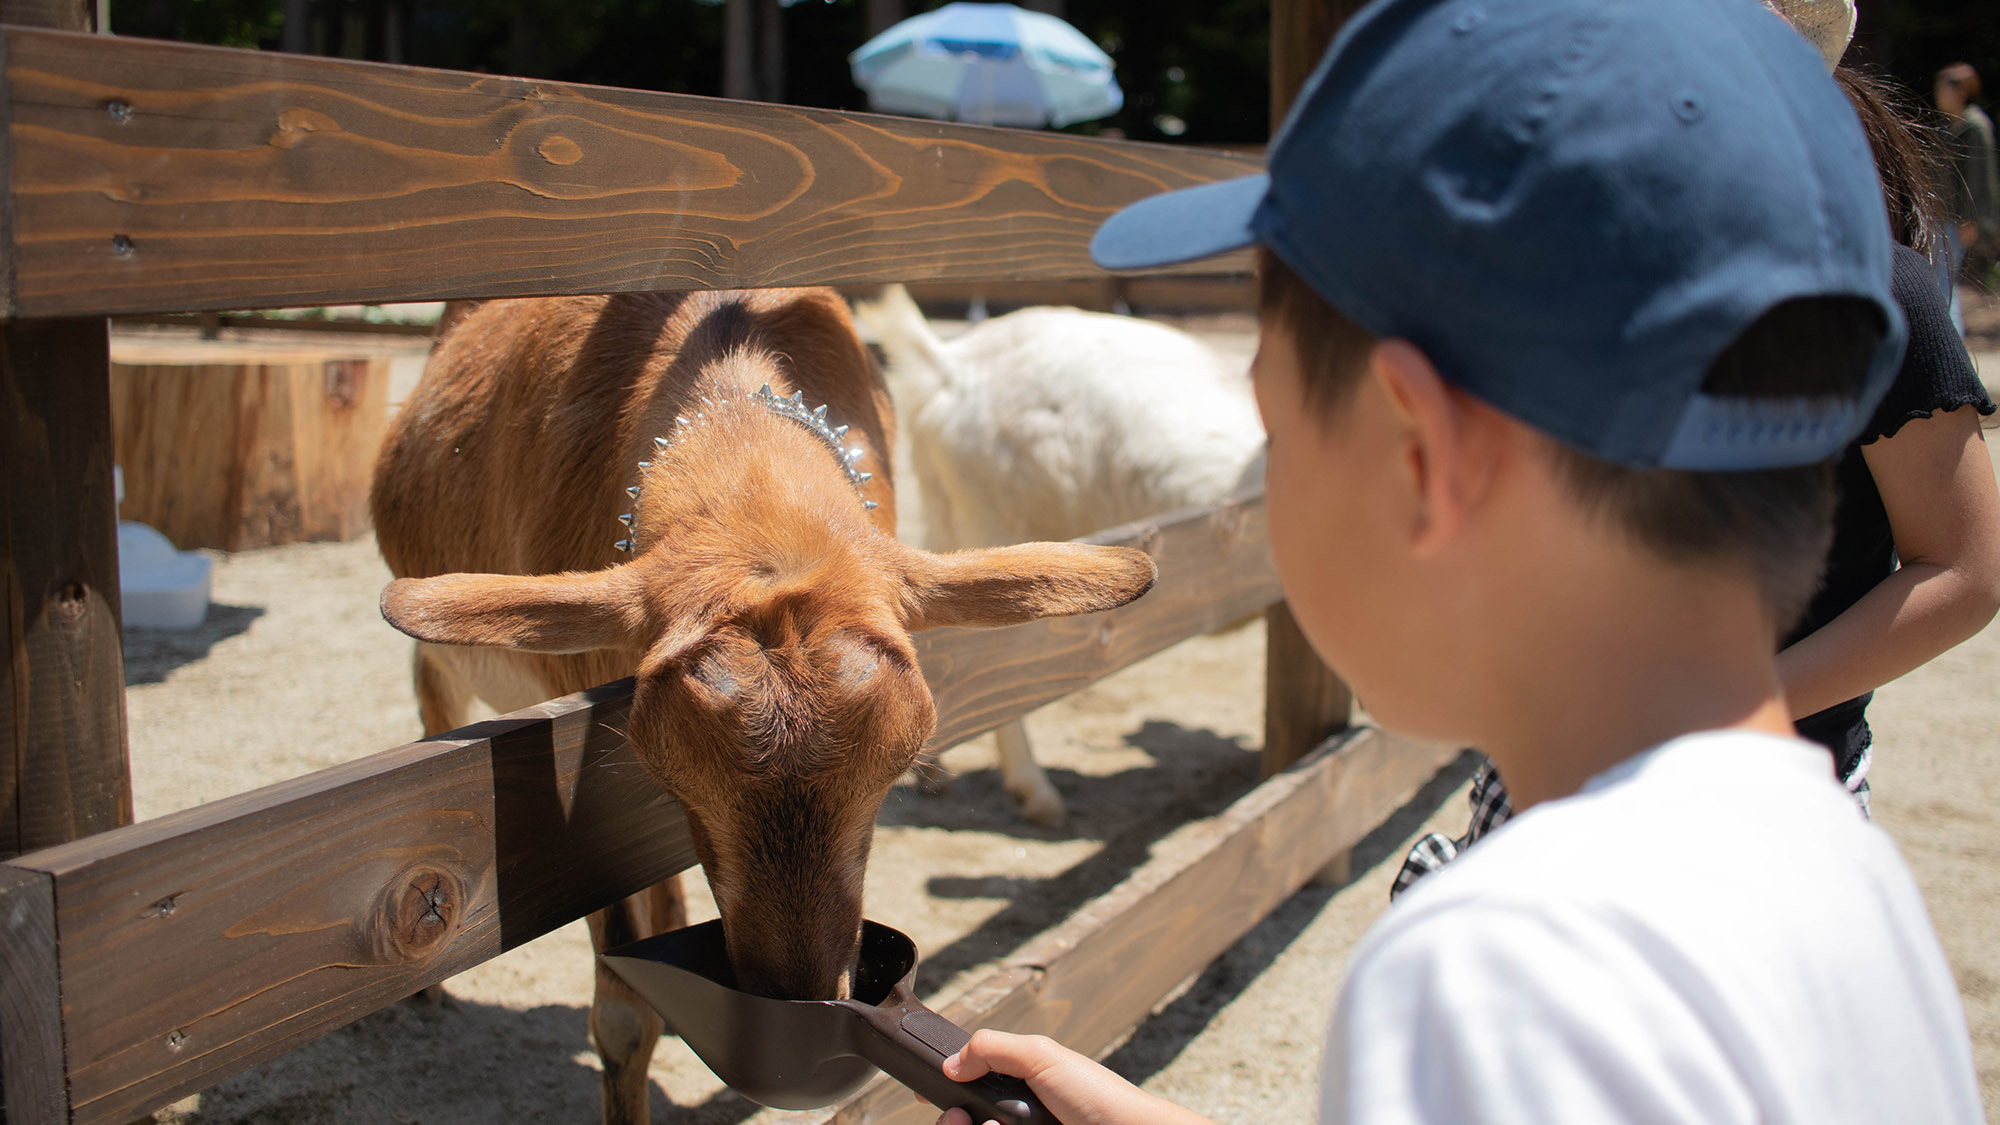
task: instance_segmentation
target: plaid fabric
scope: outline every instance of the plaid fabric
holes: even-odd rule
[[[1469,796],[1471,818],[1465,835],[1455,839],[1436,833],[1426,834],[1415,843],[1392,883],[1390,894],[1392,901],[1425,876],[1439,869],[1511,817],[1512,807],[1503,783],[1490,761],[1485,761],[1475,776]],[[1872,762],[1872,746],[1864,749],[1853,769],[1842,781],[1859,806],[1864,817],[1870,817],[1871,788],[1867,778]]]
[[[1393,900],[1423,877],[1442,867],[1475,842],[1511,817],[1512,809],[1506,790],[1491,762],[1483,762],[1473,782],[1469,796],[1471,818],[1465,835],[1455,839],[1436,833],[1427,834],[1416,842],[1392,884],[1389,897]]]

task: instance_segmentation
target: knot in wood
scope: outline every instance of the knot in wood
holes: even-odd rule
[[[376,941],[378,952],[390,960],[415,960],[432,954],[454,933],[463,910],[463,893],[459,882],[452,874],[427,865],[418,865],[404,870],[386,886],[377,912]]]
[[[536,150],[543,160],[553,165],[562,166],[573,164],[582,159],[584,154],[583,149],[573,139],[560,135],[550,135],[541,141]]]

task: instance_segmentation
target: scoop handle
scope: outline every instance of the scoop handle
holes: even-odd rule
[[[893,1078],[942,1109],[956,1107],[969,1111],[976,1125],[992,1120],[1008,1125],[1063,1125],[1038,1099],[1023,1079],[992,1073],[972,1082],[956,1082],[943,1073],[941,1063],[969,1042],[970,1034],[906,993],[895,998],[901,1003],[871,1009],[867,1022],[876,1035],[862,1037],[861,1054]]]

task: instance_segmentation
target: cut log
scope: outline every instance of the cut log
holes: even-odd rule
[[[209,344],[118,341],[111,348],[112,408],[117,462],[123,467],[126,493],[120,517],[152,525],[181,548],[213,547],[232,551],[290,542],[352,539],[370,529],[367,495],[373,463],[385,431],[390,370],[388,357],[320,349],[253,350]]]

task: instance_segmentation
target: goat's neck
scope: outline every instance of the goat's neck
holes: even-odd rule
[[[731,384],[707,385],[689,393],[667,417],[653,420],[660,432],[643,438],[645,456],[636,460],[627,491],[631,499],[624,548],[636,554],[664,542],[675,543],[677,553],[725,531],[794,540],[817,529],[833,529],[861,521],[875,504],[862,498],[859,489],[870,477],[852,467],[862,450],[844,441],[847,427],[829,421],[819,406],[784,388],[761,383],[752,389]]]

